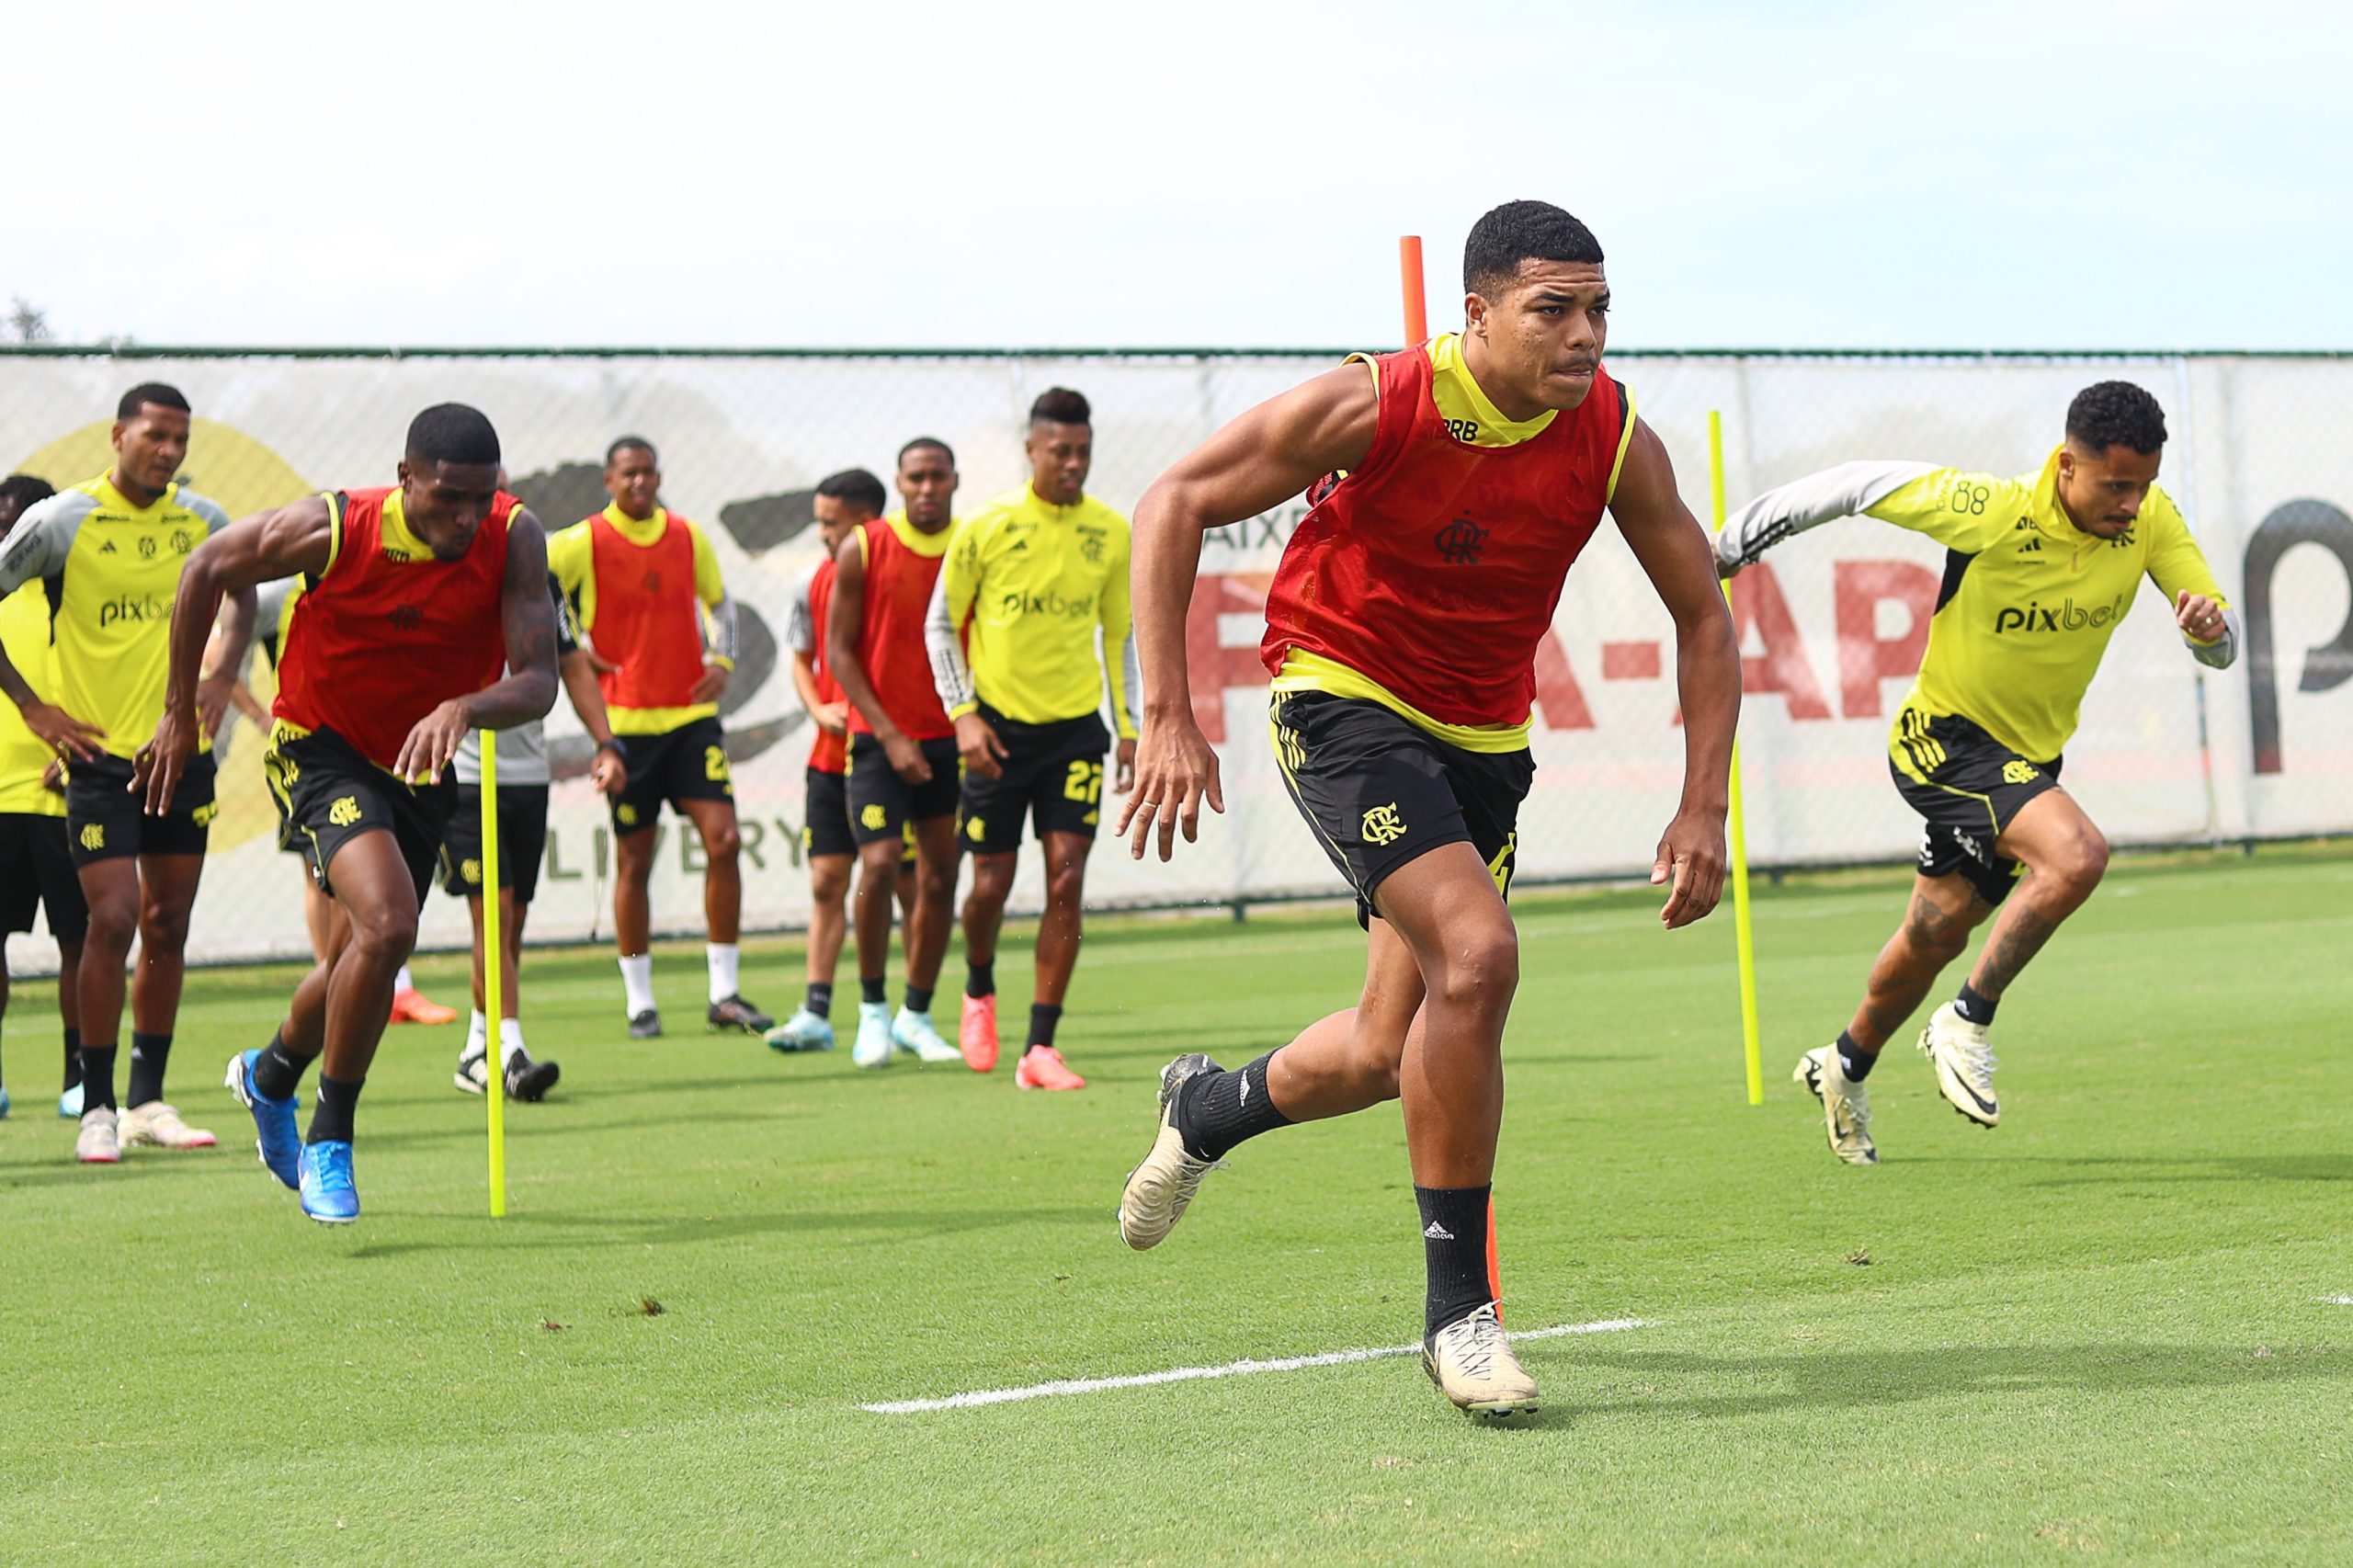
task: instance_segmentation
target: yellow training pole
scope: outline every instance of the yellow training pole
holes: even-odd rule
[[[1738,743],[1735,737],[1730,770],[1728,822],[1741,1011],[1748,1101],[1752,1106],[1763,1105],[1764,1096],[1748,869],[1745,842],[1742,772]],[[1708,416],[1709,449],[1712,528],[1720,534],[1727,518],[1721,414],[1711,410]],[[1728,579],[1722,585],[1729,604],[1732,587]]]
[[[485,1065],[488,1119],[489,1202],[492,1218],[505,1217],[506,1206],[506,1151],[505,1147],[502,953],[499,888],[499,851],[494,731],[483,730],[481,734],[481,813],[484,1010],[490,1021]]]

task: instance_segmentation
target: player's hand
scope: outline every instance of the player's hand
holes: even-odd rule
[[[2212,598],[2183,590],[2178,594],[2176,608],[2177,624],[2185,635],[2201,643],[2211,643],[2221,639],[2228,628],[2222,607]]]
[[[812,711],[812,718],[820,729],[830,734],[840,736],[846,735],[848,705],[845,699],[818,705]]]
[[[1138,742],[1132,738],[1124,738],[1118,741],[1115,750],[1115,789],[1119,793],[1131,793],[1134,787]]]
[[[165,705],[152,739],[134,753],[129,792],[144,796],[143,810],[146,815],[160,817],[167,812],[188,758],[195,754],[199,743],[199,721],[193,712]]]
[[[412,728],[394,761],[394,776],[414,786],[432,784],[452,762],[467,733],[474,727],[467,699],[460,698],[443,702]]]
[[[98,727],[75,719],[52,704],[37,702],[21,710],[21,716],[29,730],[54,751],[68,758],[93,761],[102,755],[106,733]]]
[[[627,786],[628,772],[618,747],[610,743],[599,745],[592,758],[590,775],[593,783],[598,790],[608,797],[618,798]]]
[[[65,779],[65,767],[63,758],[52,757],[45,767],[40,776],[40,787],[46,790],[55,793],[63,794]]]
[[[597,675],[618,674],[621,668],[620,665],[604,657],[586,638],[583,636],[577,643],[578,649],[586,659],[589,668]]]
[[[933,778],[933,772],[919,745],[902,733],[895,731],[882,741],[888,761],[902,779],[910,785],[928,782]]]
[[[1720,901],[1728,862],[1722,812],[1686,809],[1673,820],[1660,843],[1649,881],[1654,886],[1672,882],[1672,890],[1660,915],[1665,926],[1671,930],[1694,923],[1708,915]]]
[[[1181,825],[1186,842],[1197,842],[1200,808],[1204,801],[1220,814],[1223,811],[1218,756],[1189,713],[1168,719],[1145,718],[1136,760],[1134,785],[1113,829],[1116,836],[1130,836],[1131,858],[1142,859],[1156,824],[1159,858],[1164,863],[1172,858],[1175,831]]]
[[[726,665],[715,662],[705,662],[702,674],[688,692],[689,703],[698,704],[718,701],[727,687],[731,671]]]
[[[1005,746],[992,726],[977,711],[961,715],[954,721],[957,744],[967,771],[984,778],[995,779],[1002,777],[1002,763],[1007,755]]]
[[[217,675],[200,678],[196,687],[196,714],[199,729],[208,737],[218,737],[235,696],[237,682],[225,676]]]

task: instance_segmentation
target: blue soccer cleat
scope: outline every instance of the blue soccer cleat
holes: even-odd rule
[[[893,1051],[891,1014],[887,1003],[860,1003],[858,1028],[852,1051],[852,1062],[859,1069],[879,1069],[888,1066]]]
[[[782,1025],[768,1030],[765,1036],[766,1043],[773,1050],[782,1052],[824,1051],[834,1050],[835,1043],[835,1031],[829,1019],[816,1014],[804,1006],[797,1011]]]
[[[11,1103],[10,1098],[5,1086],[0,1086],[0,1119],[4,1119],[7,1116]]]
[[[301,1101],[297,1094],[278,1101],[263,1096],[253,1084],[253,1065],[261,1053],[256,1048],[231,1058],[224,1081],[233,1096],[252,1113],[257,1133],[257,1149],[260,1161],[287,1188],[300,1190],[301,1145],[296,1119]]]
[[[351,1143],[334,1140],[303,1145],[300,1158],[300,1189],[302,1212],[318,1222],[333,1224],[351,1223],[358,1217],[359,1206],[353,1177]]]
[[[58,1113],[61,1119],[78,1121],[84,1108],[84,1086],[78,1083],[72,1087],[62,1092],[58,1101]]]

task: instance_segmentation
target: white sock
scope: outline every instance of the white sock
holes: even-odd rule
[[[739,944],[709,943],[706,949],[709,978],[710,1001],[715,1005],[737,994],[740,951]]]
[[[502,1062],[511,1063],[518,1054],[527,1054],[519,1018],[502,1018],[500,1028]]]
[[[472,1014],[467,1042],[462,1054],[464,1058],[486,1054],[488,1024],[485,1015],[476,1008]]]
[[[395,982],[395,994],[415,990],[413,978],[409,966],[404,963],[397,971]]]
[[[619,964],[625,987],[627,1013],[632,1017],[655,1006],[651,979],[652,959],[649,954],[619,957]]]

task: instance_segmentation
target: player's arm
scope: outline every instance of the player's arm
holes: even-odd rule
[[[1141,859],[1156,824],[1160,858],[1170,858],[1175,831],[1181,825],[1188,842],[1196,840],[1201,803],[1223,812],[1217,757],[1193,717],[1184,630],[1205,531],[1245,520],[1282,505],[1329,472],[1359,467],[1372,446],[1378,417],[1377,385],[1360,364],[1335,369],[1238,416],[1171,468],[1147,491],[1134,514],[1131,565],[1131,608],[1143,696],[1136,779],[1113,832],[1127,836],[1132,824],[1131,854]]]
[[[1684,786],[1677,812],[1660,843],[1650,881],[1673,883],[1661,917],[1670,930],[1706,916],[1720,898],[1728,859],[1725,839],[1729,768],[1741,698],[1742,676],[1734,632],[1708,537],[1679,497],[1665,447],[1647,425],[1637,420],[1609,505],[1614,519],[1674,621],[1677,630],[1678,696],[1684,718],[1686,757]]]
[[[508,523],[500,612],[508,674],[483,689],[444,701],[412,728],[393,763],[395,776],[414,783],[436,780],[451,763],[469,730],[506,730],[543,718],[551,708],[558,687],[557,637],[553,608],[546,585],[548,574],[545,534],[529,509],[518,509]]]
[[[208,644],[213,663],[200,668],[196,698],[198,721],[205,734],[217,734],[229,713],[236,684],[248,658],[258,619],[256,585],[244,584],[224,589],[217,623]],[[206,497],[184,497],[198,514],[206,517],[211,533],[218,533],[231,525],[226,513]]]
[[[1866,516],[1921,532],[1951,549],[1973,554],[1994,542],[2012,526],[2014,482],[1995,476],[1915,461],[1873,460],[1843,463],[1763,493],[1731,517],[1714,540],[1719,574],[1728,578],[1784,540],[1840,517]]]
[[[815,568],[800,575],[787,608],[786,642],[791,652],[791,675],[796,693],[804,710],[815,725],[832,734],[844,733],[843,705],[822,699],[815,665],[821,631],[814,624],[811,601]]]
[[[2143,508],[2143,521],[2152,530],[2146,572],[2172,603],[2177,626],[2195,659],[2211,668],[2226,668],[2235,661],[2240,641],[2239,620],[2216,582],[2201,551],[2177,506],[2158,491]]]
[[[577,640],[560,580],[551,569],[547,579],[555,627],[558,672],[563,687],[595,747],[591,767],[591,780],[601,792],[616,796],[626,787],[627,770],[610,724],[594,659]]]
[[[921,751],[892,721],[879,700],[857,652],[864,623],[864,532],[855,528],[837,550],[835,578],[830,599],[826,633],[828,666],[850,706],[864,716],[896,772],[910,784],[928,781],[932,773]]]
[[[705,641],[704,669],[689,694],[692,703],[717,702],[723,693],[737,659],[740,642],[737,607],[725,592],[715,551],[699,527],[691,535],[697,591],[702,608]]]
[[[1138,741],[1134,714],[1142,703],[1133,636],[1129,560],[1132,551],[1131,533],[1128,549],[1114,551],[1098,605],[1104,675],[1115,723],[1115,789],[1123,794],[1132,792]]]
[[[988,779],[1000,777],[1006,751],[993,727],[978,711],[976,687],[967,660],[962,633],[980,585],[983,571],[980,560],[981,528],[969,521],[957,533],[945,558],[927,607],[925,630],[926,645],[936,691],[954,725],[961,756],[968,770]]]
[[[0,598],[5,598],[27,582],[62,573],[81,514],[70,506],[70,492],[39,502],[25,512],[0,548]],[[88,760],[100,755],[106,732],[40,699],[0,647],[0,691],[17,706],[28,730],[62,755]]]

